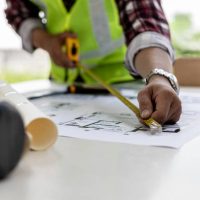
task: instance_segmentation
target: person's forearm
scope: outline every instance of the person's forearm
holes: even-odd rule
[[[168,123],[174,123],[178,121],[180,117],[181,111],[181,104],[180,100],[178,96],[179,88],[176,82],[176,78],[171,75],[167,76],[167,72],[172,73],[173,69],[172,68],[172,60],[168,53],[160,48],[147,48],[140,51],[135,58],[135,65],[140,75],[145,78],[147,82],[143,89],[138,93],[138,100],[141,113],[141,117],[144,119],[152,118],[161,124]],[[164,74],[160,73],[156,73],[156,71],[151,71],[156,68],[159,68],[163,70],[168,71]]]
[[[32,33],[32,38],[31,36],[33,46],[36,48],[41,48],[45,50],[47,50],[48,44],[48,42],[47,42],[50,36],[49,33],[45,32],[47,31],[41,28],[37,28],[33,30]]]
[[[144,78],[148,75],[151,70],[155,68],[160,68],[164,70],[172,73],[173,72],[172,61],[168,53],[165,51],[159,48],[158,48],[150,47],[152,48],[148,48],[144,49],[137,54],[135,58],[135,64],[137,72]]]
[[[133,76],[143,75],[141,76],[145,77],[150,70],[156,66],[164,69],[171,72],[172,68],[171,66],[171,62],[166,52],[169,52],[171,59],[173,59],[174,55],[173,49],[170,42],[170,32],[167,20],[164,13],[162,9],[161,0],[150,1],[152,0],[129,0],[125,1],[121,0],[115,0],[118,8],[120,19],[121,24],[123,28],[128,48],[126,60],[127,65],[126,65],[128,69]],[[137,61],[131,61],[136,58],[137,56]],[[150,48],[155,50],[151,51]],[[142,58],[145,57],[145,59]]]

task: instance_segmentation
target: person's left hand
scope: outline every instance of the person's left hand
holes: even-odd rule
[[[168,123],[174,123],[178,121],[180,117],[182,111],[181,102],[178,96],[174,90],[171,86],[169,82],[166,78],[160,76],[156,76],[151,78],[151,80],[147,86],[146,86],[139,92],[138,97],[139,105],[141,113],[141,118],[144,119],[152,118],[161,124]]]

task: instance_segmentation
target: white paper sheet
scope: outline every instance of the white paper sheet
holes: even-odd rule
[[[31,101],[45,113],[55,121],[58,126],[59,134],[61,136],[65,136],[85,139],[115,142],[143,145],[165,146],[168,147],[178,148],[187,142],[199,135],[200,135],[199,125],[200,113],[200,94],[192,93],[182,93],[180,94],[183,104],[183,112],[180,120],[177,124],[163,127],[163,133],[156,135],[151,135],[149,130],[140,124],[134,114],[116,98],[112,96],[78,95],[61,95],[45,97],[33,100]],[[126,93],[135,104],[137,104],[136,93],[130,91],[130,95]],[[179,126],[181,130],[178,132]]]

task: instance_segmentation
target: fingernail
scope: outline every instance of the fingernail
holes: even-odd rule
[[[148,118],[150,114],[151,113],[147,110],[143,110],[141,114],[141,117],[144,118]]]

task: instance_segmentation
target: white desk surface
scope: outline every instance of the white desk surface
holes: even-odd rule
[[[0,199],[5,200],[12,200],[16,199],[23,200],[119,200],[189,200],[200,200],[200,137],[196,138],[179,149],[175,149],[145,146],[90,141],[70,138],[59,137],[55,145],[51,148],[42,152],[28,152],[21,161],[18,166],[10,176],[0,183]]]

